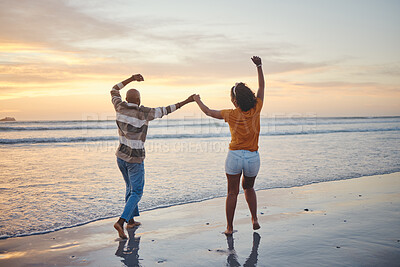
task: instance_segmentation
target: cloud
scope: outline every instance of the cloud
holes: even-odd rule
[[[1,108],[0,113],[16,113],[21,112],[21,110],[15,109],[2,109]]]
[[[83,40],[109,38],[120,36],[128,30],[122,25],[116,25],[109,21],[105,22],[98,18],[91,17],[82,13],[76,8],[69,6],[63,1],[41,0],[34,1],[24,0],[15,1],[11,0],[4,0],[0,2],[0,40],[4,43],[32,43],[61,48],[68,50],[72,47],[77,48],[73,45]]]
[[[399,78],[400,76],[400,63],[398,62],[392,62],[394,63],[377,64],[373,64],[365,66],[361,66],[356,70],[358,71],[353,71],[352,74],[358,76],[376,76],[378,75],[388,77],[390,78],[393,77],[397,78],[397,81],[400,82]]]
[[[34,2],[25,0],[14,1],[6,0],[0,2],[0,76],[0,93],[7,97],[21,97],[29,90],[41,92],[51,88],[63,95],[69,90],[74,95],[77,89],[76,83],[80,82],[85,83],[115,80],[115,82],[134,72],[139,72],[164,86],[207,86],[224,83],[229,84],[240,80],[246,82],[256,79],[256,71],[250,57],[256,54],[262,57],[265,72],[269,75],[328,71],[331,65],[338,62],[307,62],[293,59],[293,55],[297,55],[300,48],[292,44],[279,41],[265,41],[261,38],[246,38],[223,31],[221,27],[216,30],[207,22],[191,21],[169,17],[120,16],[116,14],[114,19],[106,9],[98,13],[89,11],[91,4],[85,9],[78,5],[74,6],[64,1],[38,0]],[[106,12],[107,16],[101,16],[101,12]]]
[[[358,82],[336,81],[314,82],[294,82],[281,80],[276,83],[280,85],[280,88],[284,88],[285,94],[308,95],[338,95],[347,96],[351,95],[360,96],[400,96],[400,89],[397,85],[393,84],[384,84],[377,82]],[[278,94],[282,94],[282,91],[278,91]]]

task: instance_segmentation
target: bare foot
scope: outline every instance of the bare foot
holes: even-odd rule
[[[231,236],[233,233],[234,232],[233,229],[228,227],[225,231],[224,234],[227,236]]]
[[[114,228],[118,231],[119,237],[123,239],[127,239],[127,237],[124,232],[123,226],[121,226],[118,222],[114,224]]]
[[[131,224],[131,222],[126,225],[127,230],[128,229],[131,229],[141,225],[141,223],[139,222],[134,222],[136,221],[132,222]]]
[[[258,220],[253,220],[253,230],[257,230],[261,228],[258,222]]]

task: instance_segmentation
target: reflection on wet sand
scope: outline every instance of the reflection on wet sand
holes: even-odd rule
[[[139,255],[138,253],[139,249],[140,237],[135,237],[135,231],[137,230],[137,226],[136,228],[130,229],[128,231],[129,239],[121,240],[119,243],[119,245],[115,255],[122,258],[124,258],[120,261],[126,265],[124,266],[141,266],[139,262]]]
[[[252,250],[249,256],[243,266],[255,266],[257,265],[258,257],[258,249],[261,237],[258,233],[254,232],[253,235],[253,245]],[[234,240],[232,235],[228,236],[227,237],[227,241],[229,253],[227,259],[227,266],[241,266],[239,262],[238,263],[238,258],[236,252],[234,248]]]

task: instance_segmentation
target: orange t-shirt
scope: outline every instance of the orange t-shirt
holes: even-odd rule
[[[231,142],[229,146],[229,150],[241,150],[258,151],[258,143],[260,128],[260,114],[263,102],[260,98],[257,98],[256,106],[249,110],[250,111],[243,112],[240,108],[232,109],[221,110],[221,114],[223,118],[229,125],[230,130],[231,134]]]

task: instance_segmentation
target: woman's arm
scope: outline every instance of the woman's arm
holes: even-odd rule
[[[264,92],[265,84],[264,77],[263,73],[262,66],[261,58],[257,56],[254,56],[251,58],[253,62],[257,67],[258,77],[258,81],[259,87],[257,93],[257,98],[260,98],[263,102],[264,100]]]
[[[202,111],[208,116],[218,119],[223,119],[222,115],[221,114],[220,110],[213,110],[208,108],[201,100],[199,95],[194,95],[194,99],[199,106]]]

